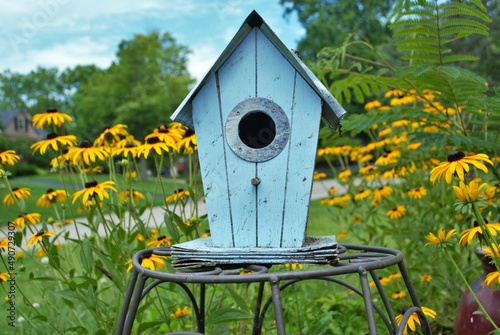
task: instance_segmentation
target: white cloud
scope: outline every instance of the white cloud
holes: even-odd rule
[[[196,45],[192,47],[192,52],[189,56],[188,61],[188,69],[191,74],[197,81],[201,80],[215,62],[223,50],[218,46],[214,44],[209,42]]]

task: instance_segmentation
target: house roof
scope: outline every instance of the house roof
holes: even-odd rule
[[[192,115],[192,104],[193,100],[201,89],[213,74],[219,70],[230,56],[249,33],[255,28],[260,29],[265,36],[270,40],[292,66],[321,98],[323,100],[322,117],[323,120],[333,132],[338,128],[342,119],[346,112],[343,108],[320,81],[307,67],[295,53],[286,47],[265,22],[259,14],[254,10],[248,16],[236,34],[216,61],[204,77],[190,92],[179,106],[171,117],[171,119],[179,122],[194,130]]]
[[[7,127],[10,123],[14,121],[14,119],[19,113],[23,111],[24,110],[18,109],[9,109],[11,110],[6,110],[0,111],[0,124],[3,128]],[[44,130],[37,127],[33,127],[34,131],[42,138],[46,137],[48,133]]]

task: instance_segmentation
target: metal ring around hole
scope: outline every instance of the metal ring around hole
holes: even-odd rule
[[[234,153],[239,157],[247,161],[254,162],[263,162],[272,159],[281,153],[288,141],[290,132],[290,127],[287,115],[280,106],[270,99],[257,97],[244,100],[235,106],[228,116],[225,126],[226,139],[229,146]],[[253,148],[244,143],[241,139],[239,133],[239,128],[241,120],[248,114],[259,112],[266,114],[275,123],[275,135],[272,141],[264,147],[260,148]]]

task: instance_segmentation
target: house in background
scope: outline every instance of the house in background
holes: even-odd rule
[[[32,126],[32,117],[30,113],[25,110],[16,109],[18,110],[6,110],[0,111],[0,121],[1,123],[0,134],[4,135],[8,140],[23,139],[31,139],[37,141],[45,139],[47,134],[46,131]]]

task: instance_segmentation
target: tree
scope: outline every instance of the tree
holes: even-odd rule
[[[128,130],[138,138],[142,138],[158,126],[169,122],[169,117],[188,92],[189,86],[193,81],[188,72],[186,64],[188,51],[186,47],[177,44],[171,34],[155,31],[147,35],[137,34],[130,40],[122,41],[119,46],[117,53],[117,60],[105,71],[94,73],[91,79],[79,88],[74,97],[78,129],[83,137],[91,140],[99,134],[103,127],[118,123],[128,124]]]
[[[318,52],[324,47],[338,47],[342,45],[349,34],[356,33],[365,36],[369,41],[375,45],[379,45],[388,41],[390,37],[390,32],[387,25],[389,14],[396,0],[385,0],[387,1],[373,0],[343,1],[339,0],[280,0],[280,4],[285,7],[285,17],[296,11],[299,21],[306,30],[306,35],[298,44],[298,49],[303,57],[309,60],[315,60]]]

